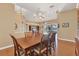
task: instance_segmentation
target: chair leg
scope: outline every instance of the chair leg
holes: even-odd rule
[[[46,56],[48,56],[48,52],[46,50]]]
[[[17,56],[17,54],[15,50],[14,51],[14,56]]]
[[[48,53],[51,54],[51,48],[50,45],[47,49]]]
[[[20,56],[19,50],[18,52],[16,52],[18,51],[14,51],[14,56]]]
[[[17,56],[17,53],[15,47],[14,50],[14,56]]]
[[[20,55],[20,49],[18,47],[17,51],[19,57]]]
[[[33,55],[33,51],[31,49],[30,51],[30,55],[32,56]]]
[[[75,50],[75,55],[78,56],[77,54],[76,47]]]
[[[28,56],[27,51],[28,53],[28,49],[26,49],[24,50],[25,56]]]
[[[27,50],[25,50],[25,56],[27,56]]]
[[[31,56],[34,56],[34,52],[35,51],[31,50],[30,51]]]
[[[48,48],[47,46],[46,54],[48,57]]]

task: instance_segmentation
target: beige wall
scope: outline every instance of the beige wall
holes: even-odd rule
[[[21,23],[22,19],[22,17],[21,13],[16,13],[16,22],[17,24]]]
[[[76,9],[74,9],[72,10],[66,11],[59,13],[58,18],[58,23],[60,24],[59,33],[58,31],[59,36],[58,34],[59,38],[61,38],[69,40],[73,40],[74,41],[75,36],[76,38],[77,28],[77,16]],[[69,28],[63,28],[62,25],[63,23],[67,22],[69,23]]]
[[[13,30],[13,26],[15,18],[15,16],[14,5],[12,4],[5,4],[1,3],[3,4],[0,3],[0,48],[3,47],[7,46],[12,44],[12,40],[9,35],[12,31]]]

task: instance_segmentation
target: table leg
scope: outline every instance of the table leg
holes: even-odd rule
[[[29,56],[27,54],[27,51],[29,50],[25,49],[25,56]]]

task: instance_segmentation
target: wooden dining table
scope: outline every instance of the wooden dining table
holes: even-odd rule
[[[32,37],[27,37],[17,38],[17,42],[24,50],[25,48],[26,53],[28,50],[28,49],[40,43],[43,35],[42,34],[39,34],[35,35],[30,36]]]

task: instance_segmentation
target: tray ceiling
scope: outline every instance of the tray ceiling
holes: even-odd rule
[[[53,19],[57,19],[57,12],[59,12],[72,9],[75,8],[76,8],[76,4],[74,3],[18,3],[14,4],[16,5],[16,11],[22,11],[22,9],[25,11],[22,12],[26,20],[30,21],[37,22],[47,21]]]

